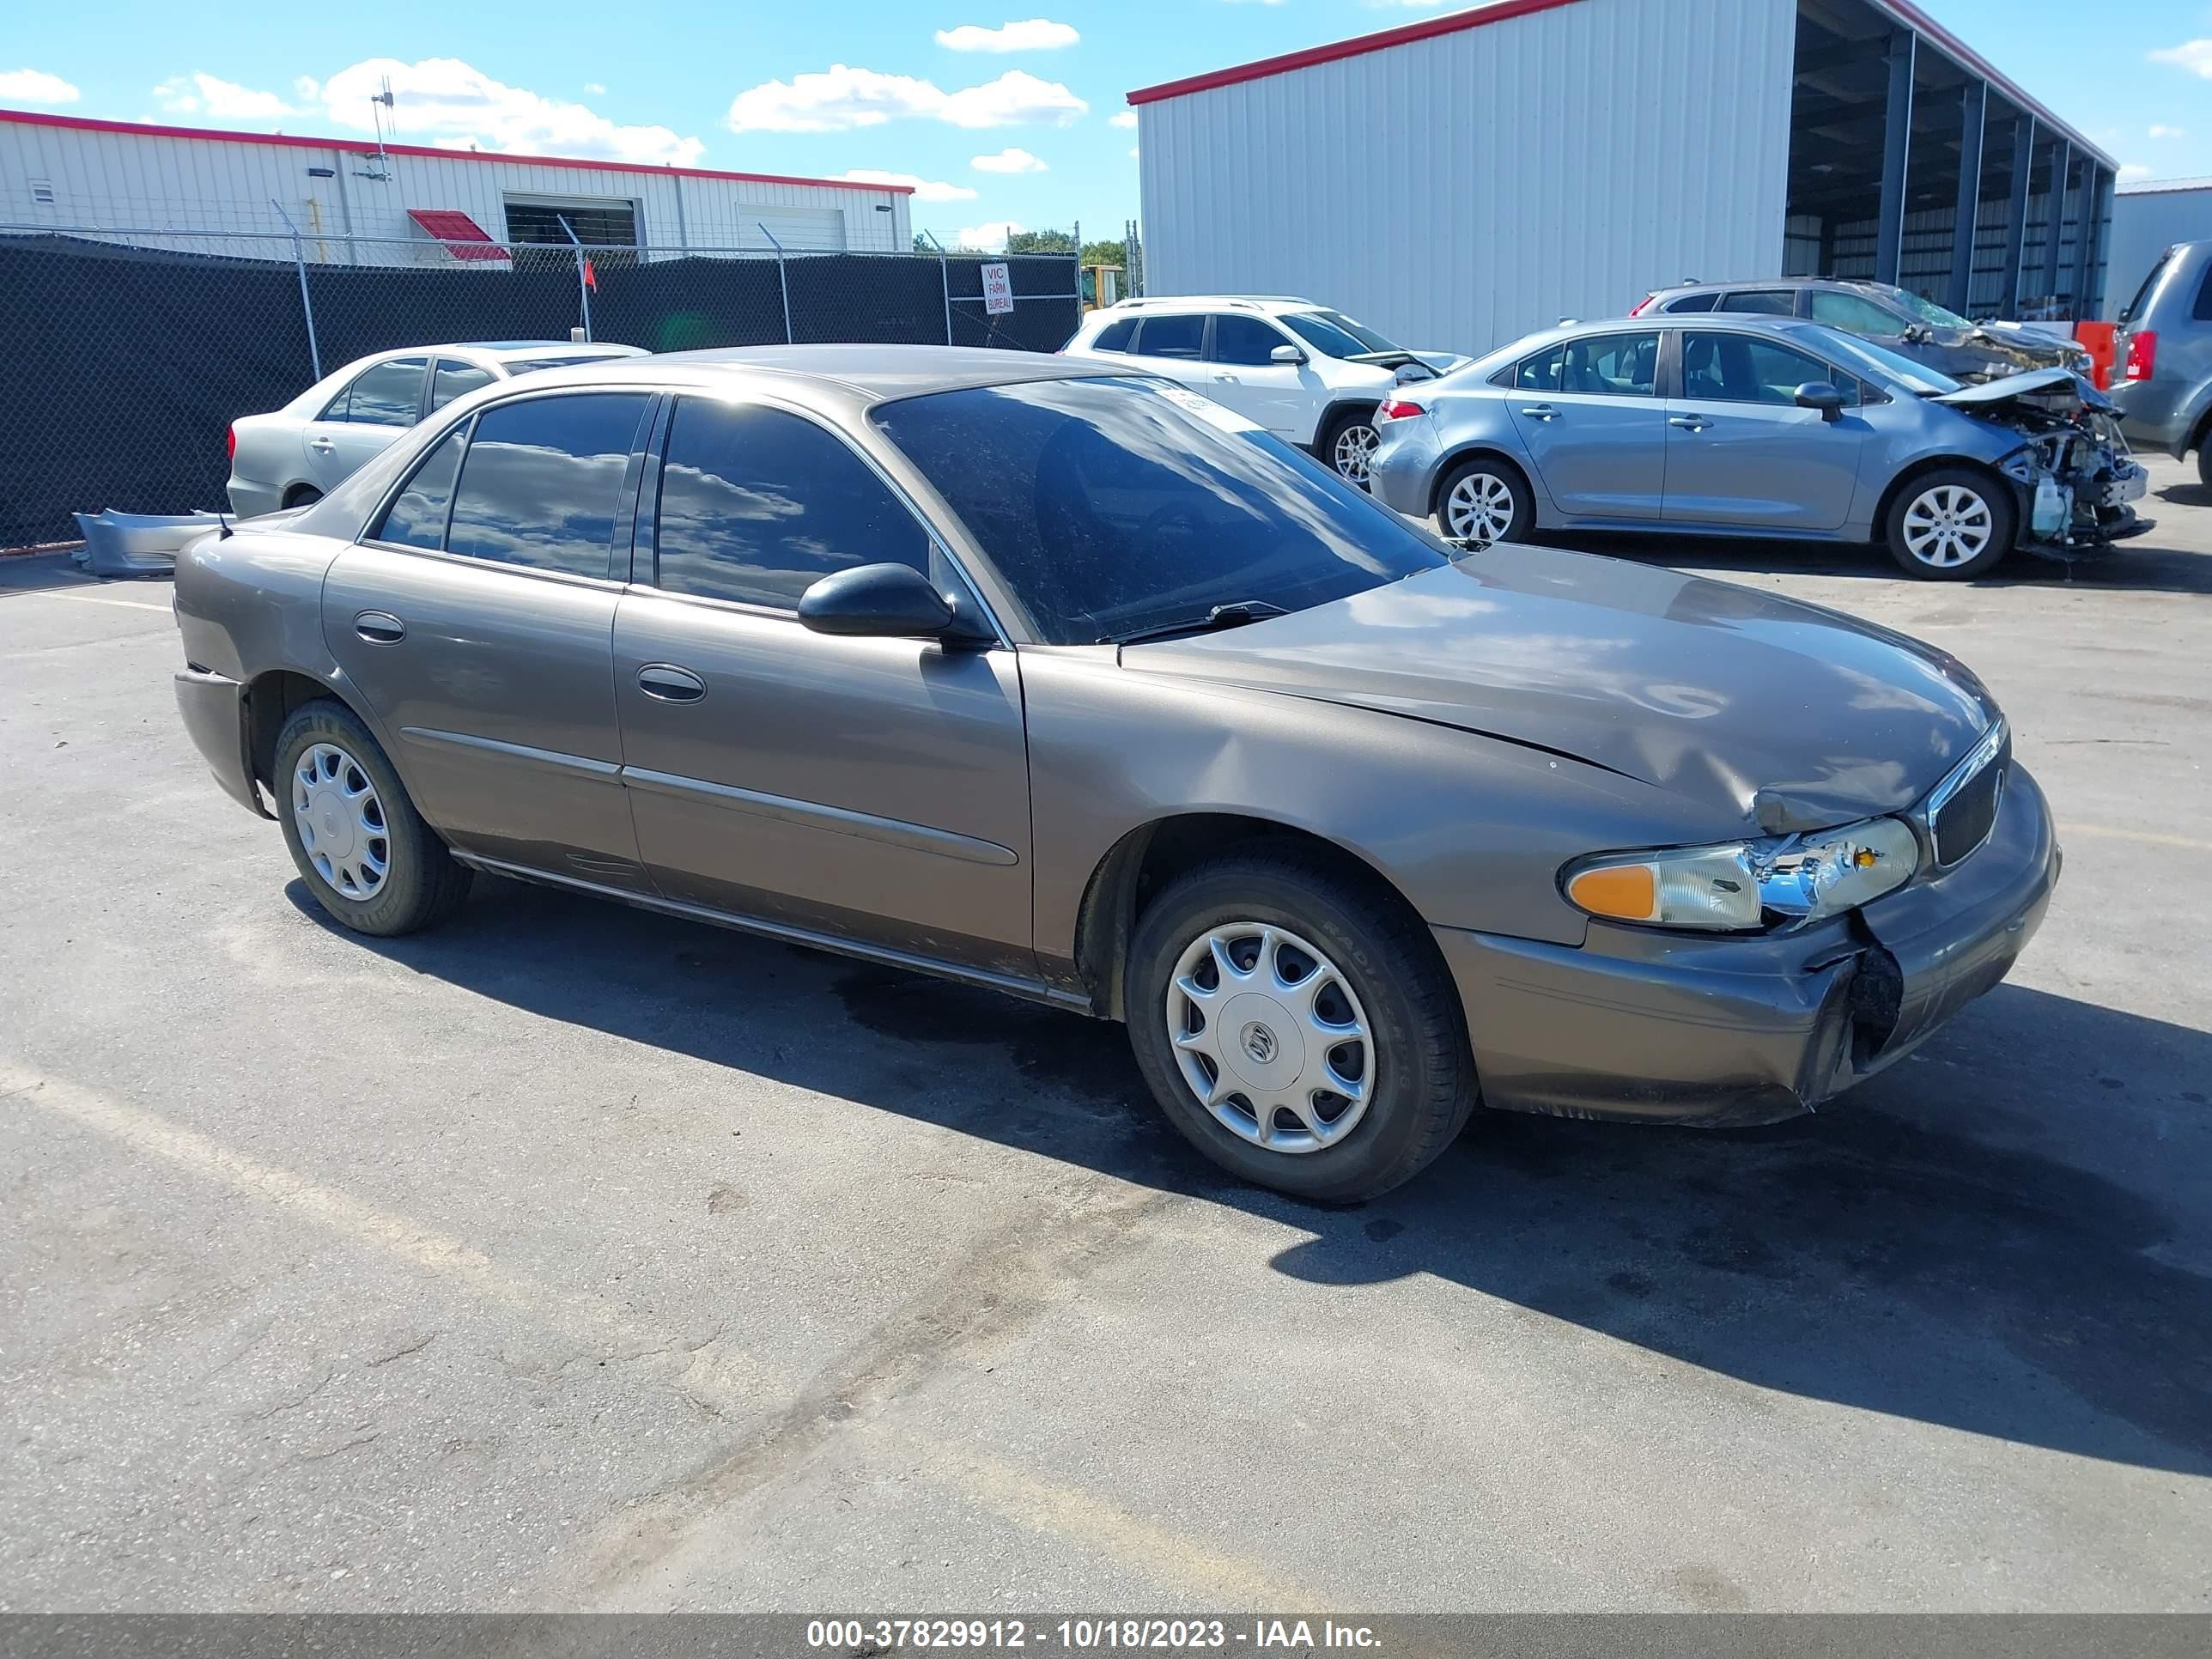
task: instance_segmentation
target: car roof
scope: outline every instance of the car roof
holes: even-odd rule
[[[1518,360],[1528,353],[1555,343],[1602,334],[1693,329],[1702,331],[1717,330],[1823,342],[1837,337],[1835,329],[1808,319],[1756,313],[1698,313],[1684,318],[1672,315],[1610,318],[1565,324],[1531,333],[1492,353],[1469,368],[1479,368],[1481,363]]]
[[[885,344],[803,344],[714,349],[620,358],[542,371],[538,380],[549,383],[687,383],[708,386],[720,379],[763,374],[808,382],[868,402],[992,385],[1099,376],[1102,371],[1097,361],[1006,349]]]
[[[1897,292],[1892,286],[1871,279],[1802,276],[1721,282],[1696,281],[1675,283],[1653,291],[1664,299],[1692,292],[1765,289],[1795,289],[1814,288],[1832,288],[1872,293]]]
[[[1212,307],[1249,310],[1267,314],[1325,309],[1320,302],[1297,296],[1276,295],[1181,295],[1129,297],[1091,314],[1097,316],[1109,313],[1139,313],[1151,310],[1184,310]]]

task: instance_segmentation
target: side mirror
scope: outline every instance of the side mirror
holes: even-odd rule
[[[814,632],[839,636],[944,639],[957,633],[955,609],[921,573],[907,565],[884,562],[852,568],[819,579],[804,592],[798,605],[799,619]]]
[[[1826,382],[1810,382],[1800,386],[1795,392],[1795,402],[1798,406],[1819,410],[1824,422],[1832,422],[1839,419],[1846,402],[1843,392],[1834,385]]]
[[[1285,343],[1274,347],[1270,353],[1270,360],[1273,363],[1285,365],[1302,365],[1309,361],[1308,355],[1300,347]]]

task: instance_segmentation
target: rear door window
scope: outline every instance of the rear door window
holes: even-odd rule
[[[1154,315],[1144,317],[1133,350],[1140,355],[1195,360],[1200,357],[1206,319],[1203,314],[1188,315]]]
[[[2194,319],[2201,321],[2212,321],[2212,262],[2208,262],[2206,271],[2195,302],[2192,313]]]
[[[1540,392],[1557,392],[1562,390],[1562,371],[1566,347],[1555,345],[1522,360],[1515,367],[1510,384],[1516,389]]]
[[[434,412],[466,392],[490,384],[495,377],[488,370],[459,361],[441,358],[437,362],[433,374],[429,410]]]
[[[441,549],[468,424],[465,419],[439,442],[417,466],[409,482],[394,500],[371,539],[431,550]]]
[[[2118,321],[2124,325],[2137,319],[2167,264],[2174,256],[2175,249],[2169,247],[2159,256],[2130,301],[2118,314]],[[2212,291],[2212,268],[2208,268],[2207,277],[2208,291]],[[2205,315],[2201,307],[2197,314]]]
[[[1598,395],[1649,398],[1655,396],[1659,337],[1656,331],[1593,337],[1566,343],[1560,365],[1559,392]]]
[[[395,360],[373,366],[356,377],[325,412],[323,418],[355,423],[405,428],[414,425],[418,417],[427,358],[419,356]]]
[[[1768,289],[1732,291],[1717,309],[1730,313],[1788,316],[1795,314],[1796,296],[1795,290]]]
[[[654,584],[663,591],[790,610],[812,582],[839,571],[870,563],[902,562],[927,574],[932,549],[928,533],[912,513],[845,441],[805,418],[776,409],[687,397],[677,403],[660,473],[654,542]]]
[[[628,462],[651,396],[642,392],[545,396],[494,405],[479,415],[460,471],[446,547],[453,554],[603,579],[609,575],[613,529]]]

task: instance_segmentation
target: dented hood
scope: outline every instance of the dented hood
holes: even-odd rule
[[[2021,398],[2070,391],[2087,409],[2110,410],[2114,407],[2110,399],[2069,370],[2060,367],[2032,370],[1964,387],[1955,392],[1937,396],[1929,400],[1982,414],[1990,413],[1991,407]]]
[[[1692,799],[1714,811],[1717,834],[1814,828],[1905,808],[1920,798],[1968,750],[1995,714],[1972,672],[1935,648],[1833,613],[1737,586],[1619,560],[1510,545],[1316,608],[1222,632],[1127,647],[1121,659],[1131,670],[1200,678],[1421,719],[1577,758]]]

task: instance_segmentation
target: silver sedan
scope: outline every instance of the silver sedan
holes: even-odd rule
[[[636,347],[539,340],[459,343],[398,348],[359,358],[319,380],[278,410],[234,421],[229,434],[231,474],[226,489],[233,513],[244,518],[313,502],[422,419],[468,391],[534,370],[647,354]]]

